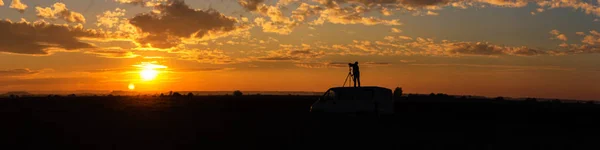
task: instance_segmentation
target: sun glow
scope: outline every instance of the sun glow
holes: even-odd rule
[[[161,72],[156,69],[164,69],[168,67],[162,65],[154,64],[156,62],[144,62],[140,65],[133,65],[141,69],[139,73],[142,80],[147,81],[155,80],[159,74]]]
[[[131,82],[128,86],[129,91],[130,90],[134,90],[135,89],[135,85],[132,83]]]

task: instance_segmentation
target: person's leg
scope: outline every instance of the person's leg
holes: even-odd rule
[[[360,80],[360,75],[355,77],[357,78],[356,79],[358,83],[358,87],[361,87]]]
[[[355,76],[353,76],[354,87],[357,87],[357,77]]]

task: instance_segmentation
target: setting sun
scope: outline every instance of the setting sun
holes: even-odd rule
[[[140,73],[140,75],[142,79],[147,81],[152,80],[154,80],[158,74],[158,71],[155,70],[150,68],[149,68],[142,70]]]
[[[150,81],[156,79],[160,72],[156,69],[163,69],[167,68],[166,66],[154,64],[156,62],[144,62],[140,65],[133,65],[141,69],[139,73],[142,80],[146,81]]]
[[[132,83],[131,82],[128,86],[129,91],[130,90],[134,90],[135,89],[135,85]]]

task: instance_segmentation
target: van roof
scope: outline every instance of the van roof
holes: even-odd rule
[[[366,86],[364,87],[334,87],[329,89],[332,90],[337,90],[335,91],[340,90],[364,90],[368,89],[375,90],[387,90],[391,91],[390,89],[382,87],[372,86]]]

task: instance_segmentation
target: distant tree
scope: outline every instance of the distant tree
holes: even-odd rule
[[[110,94],[106,96],[110,97],[113,97],[115,95]]]
[[[236,90],[233,92],[233,96],[242,96],[243,94],[240,90]]]
[[[500,100],[500,101],[504,100],[504,97],[496,97],[495,100]]]
[[[72,94],[68,95],[68,97],[76,97],[76,95],[75,94]]]
[[[401,97],[403,93],[403,91],[401,87],[396,87],[393,94],[394,94],[394,97]]]
[[[170,91],[169,94],[169,96],[172,96],[173,95],[173,91]]]
[[[171,96],[176,97],[180,97],[183,95],[178,92],[174,92],[174,94],[173,92]]]
[[[429,96],[432,97],[436,96],[435,93],[430,93]]]
[[[525,101],[532,102],[537,102],[537,99],[535,98],[526,98]]]
[[[160,97],[164,97],[164,94],[162,93],[158,96]]]
[[[11,94],[9,97],[12,98],[17,98],[16,95]]]
[[[189,97],[193,97],[194,95],[194,94],[190,92],[186,95]]]

